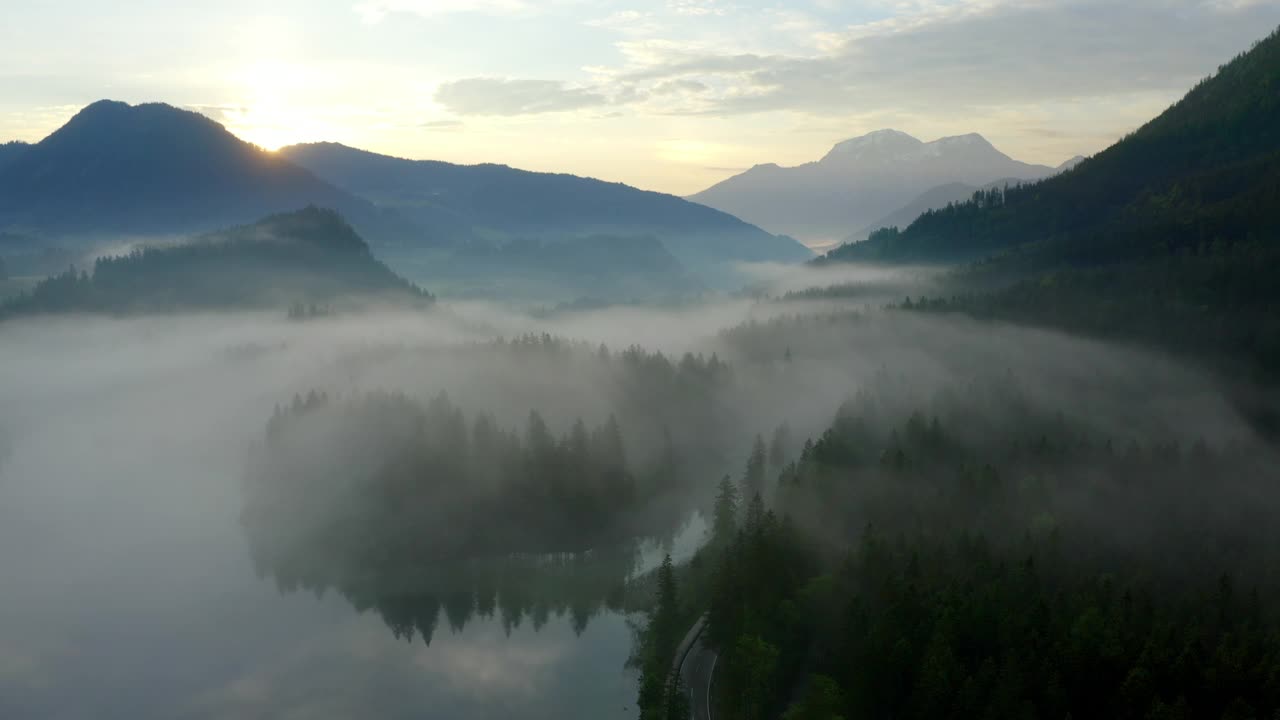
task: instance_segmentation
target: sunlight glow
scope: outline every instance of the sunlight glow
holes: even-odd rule
[[[237,84],[244,89],[248,98],[243,106],[224,111],[228,128],[238,136],[267,150],[274,151],[287,145],[323,139],[332,129],[292,101],[297,93],[315,85],[317,78],[303,65],[276,61],[260,61],[242,70],[236,78]]]

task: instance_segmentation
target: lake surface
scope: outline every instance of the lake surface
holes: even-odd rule
[[[612,612],[594,617],[579,637],[567,617],[553,617],[537,632],[527,620],[508,635],[498,617],[477,618],[455,633],[442,618],[429,646],[420,639],[398,640],[374,612],[358,613],[336,593],[279,595],[271,581],[256,579],[235,519],[236,509],[206,495],[179,509],[154,493],[133,494],[128,486],[98,487],[86,497],[68,493],[24,505],[11,502],[18,494],[7,472],[3,510],[0,514],[0,565],[4,570],[4,601],[0,605],[0,717],[246,718],[251,717],[404,717],[493,718],[634,717],[635,676],[623,667],[632,640],[624,618]],[[223,521],[191,523],[183,515],[194,511]]]
[[[338,595],[280,594],[272,581],[256,577],[239,524],[241,472],[247,448],[258,439],[274,404],[315,379],[298,356],[227,362],[224,337],[160,339],[140,349],[95,326],[32,331],[5,328],[0,347],[0,600],[0,718],[495,718],[634,718],[635,674],[624,667],[632,640],[625,616],[607,612],[593,617],[579,636],[568,618],[553,616],[536,632],[528,620],[507,632],[498,616],[477,617],[456,632],[442,615],[430,644],[396,638],[375,612],[360,613]],[[703,532],[698,524],[678,544],[686,554]],[[652,548],[643,562],[656,562]]]

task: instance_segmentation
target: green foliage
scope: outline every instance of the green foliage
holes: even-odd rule
[[[1218,717],[1243,703],[1273,711],[1280,700],[1280,687],[1271,671],[1280,655],[1275,618],[1263,616],[1255,598],[1236,599],[1229,593],[1200,594],[1201,588],[1173,596],[1155,593],[1137,575],[1123,582],[1074,567],[1052,540],[1029,541],[1022,560],[1004,558],[979,539],[958,539],[952,543],[915,539],[900,546],[869,535],[840,578],[849,593],[842,632],[830,647],[831,670],[843,669],[849,713],[919,718],[954,717],[1160,717],[1179,706],[1191,708],[1193,717]]]
[[[742,480],[741,489],[743,497],[749,497],[761,495],[765,492],[765,483],[767,467],[767,457],[766,448],[762,436],[756,435],[750,455],[747,461]]]
[[[687,628],[678,593],[674,566],[668,553],[657,571],[657,594],[646,624],[639,634],[641,645],[639,656],[641,671],[638,700],[641,720],[683,720],[690,717],[687,694],[675,669],[676,653]]]
[[[878,293],[883,295],[884,285],[864,281],[858,282],[841,283],[818,287],[813,287],[788,291],[777,298],[784,302],[791,302],[825,300],[856,300],[876,297]]]
[[[1037,183],[980,191],[970,201],[925,213],[908,228],[879,230],[863,242],[843,246],[829,253],[821,262],[979,262],[950,280],[960,297],[946,303],[925,303],[926,309],[953,308],[982,315],[1156,343],[1208,357],[1235,372],[1242,368],[1273,382],[1280,372],[1280,292],[1274,270],[1280,251],[1280,110],[1280,32],[1276,32],[1225,66],[1144,127],[1070,171]]]
[[[297,304],[327,303],[353,296],[370,296],[410,303],[429,303],[432,297],[401,278],[372,256],[366,244],[337,213],[312,207],[297,212],[273,216],[258,223],[206,236],[181,245],[135,249],[127,255],[97,259],[92,274],[72,269],[39,283],[29,292],[0,307],[0,316],[49,312],[112,312],[165,311],[213,308],[282,307]]]
[[[691,711],[687,691],[678,675],[673,681],[667,697],[666,714],[666,720],[689,720]]]
[[[360,609],[374,608],[398,636],[412,637],[415,630],[429,643],[441,607],[451,627],[459,630],[474,615],[499,615],[508,631],[529,616],[537,629],[551,612],[568,613],[578,633],[602,606],[621,607],[623,590],[637,562],[639,539],[668,537],[681,520],[663,511],[679,483],[675,472],[636,474],[628,465],[620,425],[613,417],[593,428],[578,419],[564,435],[555,434],[539,412],[530,412],[522,432],[506,429],[486,414],[469,418],[443,394],[424,404],[398,394],[372,393],[343,399],[312,391],[275,410],[246,472],[242,521],[258,573],[272,576],[282,590],[335,588]],[[659,572],[660,602],[656,621],[667,664],[687,618],[678,602],[670,562]]]
[[[845,703],[842,690],[836,680],[826,675],[814,675],[808,679],[804,693],[799,702],[789,708],[782,716],[783,720],[842,720]]]
[[[720,482],[717,489],[713,513],[712,538],[711,544],[717,548],[726,546],[736,536],[739,495],[737,488],[727,474]]]
[[[776,473],[790,459],[792,438],[790,426],[784,422],[776,428],[769,447],[769,468]]]
[[[680,624],[680,608],[671,556],[667,553],[658,571],[658,595],[654,611],[650,620],[655,637],[655,647],[659,655],[666,657],[673,654],[683,634]]]
[[[399,557],[406,562],[483,554],[573,552],[653,533],[640,513],[646,501],[667,491],[673,478],[637,478],[627,467],[618,426],[613,419],[586,433],[584,429],[556,438],[539,413],[531,411],[522,438],[483,414],[471,421],[442,394],[423,406],[401,395],[376,393],[335,402],[315,392],[274,414],[267,427],[265,446],[250,467],[244,520],[256,551],[270,558],[272,566],[306,564],[320,558],[341,574],[369,571],[369,552],[393,569]],[[309,498],[305,507],[296,507],[296,498]]]
[[[773,717],[787,705],[786,718],[887,717],[911,718],[1108,717],[1120,718],[1269,717],[1280,708],[1280,578],[1274,571],[1280,532],[1270,519],[1280,512],[1275,459],[1269,448],[1250,445],[1220,449],[1156,442],[1124,448],[1062,418],[1020,411],[1015,388],[988,388],[986,402],[937,406],[942,418],[916,413],[891,426],[878,414],[886,403],[864,396],[846,405],[830,429],[781,474],[777,508],[800,521],[803,531],[755,505],[735,540],[719,557],[711,600],[708,636],[722,654],[716,685],[721,707],[732,717]]]
[[[789,641],[800,621],[792,598],[814,571],[815,561],[810,548],[790,523],[781,521],[771,512],[764,511],[757,495],[736,538],[720,553],[712,584],[706,636],[711,644],[720,648],[725,675],[717,674],[717,699],[730,717],[767,718],[777,707],[776,693],[795,679],[801,658],[792,653]]]
[[[734,717],[739,717],[745,720],[763,720],[770,716],[769,710],[774,702],[774,683],[778,667],[779,651],[776,646],[755,635],[742,635],[726,654],[725,681],[732,687],[739,688],[740,692],[727,697],[725,703]]]
[[[905,230],[889,229],[876,232],[865,242],[843,246],[827,255],[828,260],[934,260],[984,257],[1015,246],[1027,245],[1041,266],[1050,262],[1089,265],[1162,256],[1221,237],[1227,242],[1243,241],[1249,232],[1272,234],[1280,225],[1274,179],[1280,161],[1280,55],[1280,32],[1276,32],[1199,84],[1179,102],[1134,133],[1070,171],[1037,183],[978,191],[970,201],[926,213]]]
[[[1280,283],[1275,282],[1274,269],[1280,262],[1280,246],[1255,239],[1232,244],[1214,243],[1192,247],[1177,255],[1147,263],[1051,272],[1016,282],[996,292],[966,294],[916,303],[911,309],[930,312],[961,311],[988,318],[1051,326],[1101,337],[1158,345],[1201,358],[1232,374],[1242,371],[1263,382],[1274,382],[1280,375]]]

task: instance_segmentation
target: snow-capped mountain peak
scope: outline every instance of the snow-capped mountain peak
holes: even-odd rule
[[[883,129],[837,143],[823,159],[827,160],[856,158],[868,155],[882,156],[899,154],[919,147],[924,143],[910,135],[893,129]]]

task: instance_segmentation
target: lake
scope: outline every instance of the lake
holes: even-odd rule
[[[271,580],[256,577],[239,523],[241,472],[247,448],[260,436],[273,404],[306,387],[317,373],[303,372],[298,355],[229,362],[222,350],[230,340],[217,334],[168,340],[162,326],[153,345],[117,342],[111,322],[41,329],[6,326],[0,353],[0,562],[0,718],[253,718],[257,717],[634,718],[635,674],[624,666],[632,643],[625,617],[609,611],[593,617],[579,636],[568,618],[552,615],[538,631],[529,619],[509,631],[497,615],[475,618],[455,632],[442,615],[430,644],[396,638],[375,612],[358,613],[342,596],[279,593]],[[685,555],[703,534],[700,524],[685,533],[678,545]],[[643,563],[656,563],[657,550],[649,549]]]

